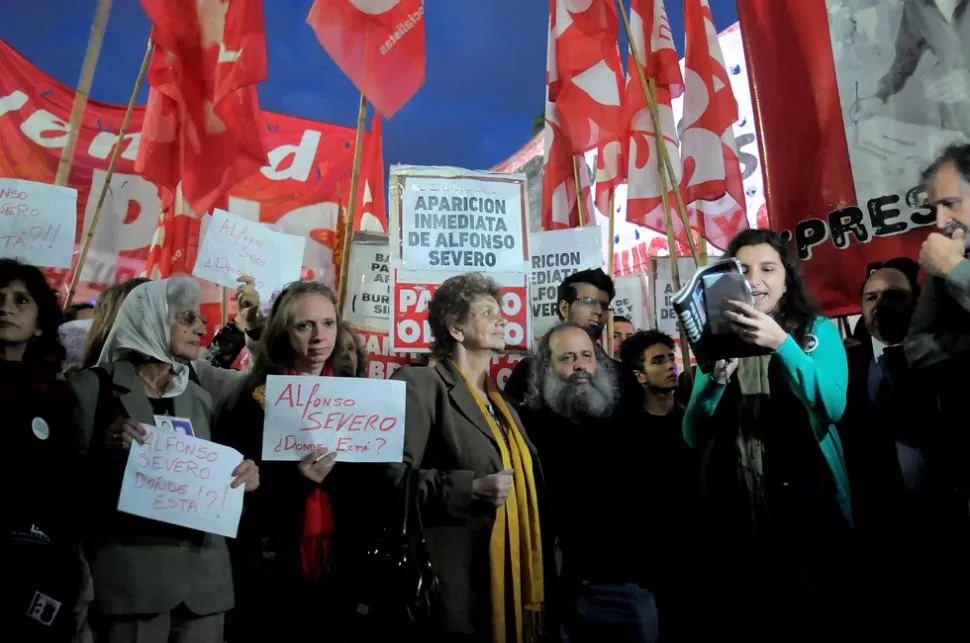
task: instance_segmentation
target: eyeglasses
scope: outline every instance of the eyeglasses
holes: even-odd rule
[[[604,312],[610,312],[612,309],[610,305],[610,301],[604,301],[593,297],[588,296],[584,297],[579,297],[573,301],[589,306],[597,306]]]
[[[184,311],[175,315],[175,319],[183,323],[188,326],[193,326],[196,321],[200,321],[204,326],[207,325],[207,320],[202,316],[192,311]]]

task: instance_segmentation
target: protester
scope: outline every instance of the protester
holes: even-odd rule
[[[500,292],[494,281],[478,272],[448,278],[438,287],[429,305],[428,318],[437,363],[432,367],[407,366],[398,370],[392,378],[407,383],[406,426],[403,464],[388,466],[388,473],[396,489],[402,489],[405,475],[417,471],[416,492],[432,567],[441,587],[428,641],[449,641],[463,636],[473,640],[509,641],[536,640],[541,631],[545,607],[543,551],[538,499],[541,477],[535,452],[511,403],[486,373],[493,355],[505,348],[505,325],[500,306]]]
[[[122,513],[115,508],[131,442],[146,440],[145,425],[154,426],[156,414],[190,419],[195,438],[211,439],[214,420],[211,397],[189,378],[188,362],[198,358],[205,329],[200,316],[201,289],[193,279],[181,277],[140,284],[124,299],[96,367],[78,374],[70,381],[77,401],[76,415],[82,452],[86,458],[88,487],[87,554],[94,580],[99,639],[107,643],[167,641],[177,633],[180,641],[199,642],[222,641],[224,615],[233,605],[233,584],[225,538]],[[245,460],[233,472],[232,486],[255,490],[259,484],[259,471],[253,460]]]
[[[78,480],[78,469],[73,444],[76,432],[71,411],[74,405],[70,390],[59,378],[64,351],[56,333],[63,317],[56,297],[38,268],[7,259],[0,259],[0,403],[4,407],[7,444],[17,462],[12,480],[16,490],[8,495],[5,512],[12,536],[7,582],[14,594],[7,600],[6,614],[13,640],[64,643],[71,641],[75,633],[74,611],[81,585],[81,564],[75,552],[80,537],[78,503],[64,501],[63,480]]]
[[[616,360],[620,358],[620,353],[623,343],[635,333],[636,329],[630,320],[623,316],[615,316],[613,319],[613,342],[612,346],[613,352],[613,356]]]
[[[753,292],[755,305],[735,302],[736,312],[727,313],[743,340],[772,351],[768,355],[718,361],[711,374],[698,373],[684,421],[684,436],[689,445],[705,450],[700,486],[710,533],[719,534],[707,550],[712,582],[729,583],[708,597],[712,620],[722,633],[731,632],[748,640],[788,640],[800,636],[817,641],[831,631],[839,615],[838,590],[844,589],[840,538],[847,533],[853,519],[840,437],[834,425],[842,416],[846,403],[847,370],[845,353],[837,326],[820,315],[809,297],[791,247],[775,232],[752,228],[735,236],[726,254],[739,260]]]

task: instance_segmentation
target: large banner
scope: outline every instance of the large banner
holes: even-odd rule
[[[332,280],[334,271],[332,258],[339,204],[348,202],[355,130],[263,111],[262,133],[270,163],[231,190],[227,208],[236,215],[275,226],[280,231],[309,238],[303,260],[305,276]],[[75,92],[40,71],[6,43],[0,40],[0,176],[52,183],[65,141]],[[86,299],[110,284],[141,272],[162,206],[158,188],[133,172],[144,111],[140,106],[133,111],[107,198],[82,275],[83,287],[78,296]],[[68,184],[78,191],[78,241],[92,217],[125,110],[124,106],[89,101],[80,130]],[[71,271],[65,269],[47,271],[55,286],[62,286]],[[181,248],[188,271],[194,263],[194,247]]]
[[[829,316],[858,312],[858,287],[871,263],[897,256],[917,257],[920,244],[935,217],[918,185],[920,172],[946,144],[970,136],[970,116],[967,37],[970,19],[965,3],[945,3],[926,0],[740,0],[739,8],[760,131],[767,203],[773,227],[791,238],[813,293]]]

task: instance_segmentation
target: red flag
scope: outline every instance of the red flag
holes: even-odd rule
[[[371,127],[371,132],[364,145],[361,167],[360,183],[354,218],[353,230],[368,232],[388,232],[384,185],[384,164],[382,146],[382,127],[381,116],[379,112],[374,115]]]
[[[550,0],[550,57],[547,65],[549,100],[555,103],[561,128],[573,152],[580,154],[610,142],[622,140],[625,131],[621,104],[622,72],[617,44],[619,26],[614,0],[587,0],[584,8],[577,3],[566,0]]]
[[[187,203],[198,213],[206,212],[238,182],[268,162],[260,135],[261,120],[256,84],[266,79],[266,48],[261,0],[142,0],[142,4],[153,23],[152,39],[156,46],[147,77],[151,87],[135,169],[148,179],[166,187],[171,197],[181,181]]]
[[[743,182],[732,126],[738,117],[738,110],[707,0],[685,0],[686,58],[687,77],[693,81],[686,90],[681,148],[684,174],[681,185],[691,210],[691,225],[716,248],[723,249],[737,233],[748,227]]]
[[[675,172],[680,172],[680,159],[676,126],[671,100],[684,92],[684,83],[663,0],[633,0],[630,17],[633,48],[647,78],[655,81],[657,104],[661,135],[665,143],[665,148]],[[643,86],[637,75],[632,53],[628,65],[626,96],[626,112],[630,121],[630,134],[627,153],[628,194],[627,220],[662,233],[666,231],[659,171],[664,167],[656,144],[656,129],[647,104]],[[668,197],[676,237],[686,240],[682,224],[676,210],[675,191],[680,179],[679,175],[667,183]]]
[[[341,69],[380,113],[391,118],[425,83],[425,36],[423,0],[316,0],[306,18],[322,46]]]

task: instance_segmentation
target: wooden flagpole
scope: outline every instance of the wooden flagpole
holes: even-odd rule
[[[657,152],[662,162],[659,169],[662,176],[665,171],[669,179],[669,185],[675,187],[677,183],[677,176],[666,147],[662,134],[662,125],[660,120],[656,97],[655,80],[652,78],[648,80],[642,65],[633,47],[633,37],[632,30],[624,4],[622,0],[618,0],[619,9],[627,36],[632,60],[645,97],[654,127],[657,143]],[[700,265],[698,252],[690,225],[686,207],[679,189],[673,189],[679,214],[685,229],[687,239],[695,265]],[[672,257],[675,252],[675,245],[669,245]],[[673,222],[669,218],[665,218],[665,226]],[[668,243],[672,235],[668,234]]]
[[[583,189],[580,180],[579,158],[573,153],[573,160],[574,178],[577,195],[577,210],[579,222],[579,227],[585,227],[584,216],[584,201],[582,193]]]
[[[115,145],[107,168],[94,213],[81,249],[64,302],[65,309],[69,306],[78,285],[84,264],[94,236],[119,157],[121,153],[130,117],[136,102],[151,59],[154,47],[150,37],[141,64],[127,107],[118,132],[118,139]]]
[[[67,137],[58,165],[54,184],[61,186],[66,185],[72,164],[81,122],[86,106],[96,67],[99,57],[107,21],[112,5],[112,0],[99,0],[86,51],[81,73],[72,108]]]
[[[362,159],[362,147],[367,108],[367,100],[365,95],[361,93],[356,132],[350,195],[344,228],[344,234],[343,253],[341,259],[341,263],[338,296],[338,314],[342,314],[347,295],[349,261],[353,231],[353,222],[356,214],[357,200]]]

